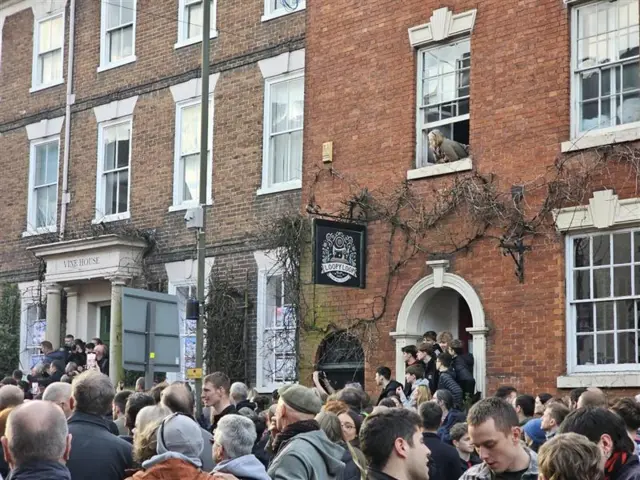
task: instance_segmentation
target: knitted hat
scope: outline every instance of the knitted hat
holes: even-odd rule
[[[296,384],[291,384],[280,388],[278,391],[281,399],[290,407],[300,413],[315,415],[321,411],[322,406],[322,402],[316,393],[311,388]]]
[[[166,417],[159,428],[157,434],[157,454],[163,454],[169,452],[179,453],[186,457],[191,462],[201,468],[202,463],[199,457],[204,448],[202,436],[199,425],[190,416],[178,414]]]
[[[537,444],[541,444],[545,442],[546,438],[545,432],[541,428],[541,418],[537,418],[529,421],[524,425],[523,429],[525,433],[533,442]]]

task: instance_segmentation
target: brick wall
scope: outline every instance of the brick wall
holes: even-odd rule
[[[95,215],[97,139],[98,129],[93,107],[138,95],[133,120],[131,171],[130,220],[106,224],[107,232],[121,229],[153,229],[157,240],[156,247],[146,260],[151,281],[166,285],[165,263],[193,257],[195,250],[195,235],[184,227],[184,211],[167,212],[173,201],[175,106],[169,87],[200,76],[201,43],[174,49],[177,38],[178,1],[163,2],[138,0],[135,48],[136,62],[102,72],[96,71],[99,65],[100,2],[77,2],[74,81],[75,103],[72,108],[69,183],[71,198],[67,213],[67,239],[96,234],[91,222]],[[252,251],[261,247],[253,236],[281,211],[299,208],[300,191],[256,196],[262,180],[262,154],[264,83],[257,61],[304,47],[305,12],[298,12],[261,23],[264,0],[241,2],[218,1],[217,20],[218,37],[211,40],[211,73],[220,73],[214,96],[213,183],[213,205],[207,212],[207,256],[216,256],[216,267],[249,273],[249,284],[255,297],[256,269]],[[4,226],[0,231],[0,282],[37,279],[39,263],[24,248],[40,243],[56,241],[55,235],[21,238],[26,227],[29,160],[29,143],[24,126],[40,120],[64,115],[66,84],[30,94],[33,39],[33,14],[30,8],[6,18],[3,30],[0,76],[0,167],[4,173],[0,180],[0,217]],[[64,137],[62,133],[59,168],[59,203],[61,192]],[[67,6],[64,69],[66,75],[69,10]],[[253,309],[251,335],[255,339],[255,313]]]
[[[546,173],[560,154],[560,143],[570,138],[569,12],[561,0],[514,2],[453,0],[446,4],[431,0],[411,0],[394,9],[379,1],[363,5],[343,0],[313,3],[308,7],[305,150],[302,205],[313,199],[326,212],[335,211],[354,190],[355,184],[375,192],[387,192],[405,179],[415,160],[416,52],[409,43],[407,29],[429,22],[434,9],[447,6],[454,14],[477,8],[477,18],[471,38],[471,124],[470,140],[474,167],[480,174],[494,174],[499,189],[508,193],[511,185],[529,184]],[[525,283],[517,283],[512,259],[501,255],[495,240],[487,238],[452,258],[450,271],[464,278],[479,294],[490,330],[487,340],[487,391],[492,393],[499,384],[511,384],[526,392],[555,391],[556,378],[566,372],[564,243],[548,223],[544,236],[527,240],[533,250],[525,255]],[[385,292],[388,250],[385,225],[375,222],[368,224],[367,288],[363,290],[316,286],[310,294],[316,308],[324,308],[323,324],[347,325],[346,320],[370,315],[375,296]],[[417,255],[400,273],[393,285],[384,317],[377,323],[376,343],[366,360],[367,390],[377,391],[373,381],[374,368],[382,364],[395,367],[395,342],[388,334],[396,329],[397,315],[406,292],[421,278],[432,273],[425,264],[426,255]],[[430,196],[453,181],[451,175],[410,181],[411,189],[420,196]],[[594,188],[625,186],[621,195],[637,196],[637,191],[630,188],[623,168],[613,168],[608,179],[594,182]],[[341,181],[325,172],[318,176],[318,171],[330,168],[321,164],[322,142],[334,141],[334,161],[331,166],[347,180]],[[539,208],[543,195],[539,192],[526,191],[529,212]],[[310,339],[303,350],[313,353],[321,339]],[[426,243],[435,241],[433,236],[427,236]]]

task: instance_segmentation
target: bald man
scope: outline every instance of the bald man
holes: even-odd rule
[[[161,394],[161,403],[174,413],[178,412],[189,416],[193,418],[195,405],[193,393],[182,383],[175,382],[163,390]],[[200,428],[202,439],[205,446],[199,457],[202,463],[202,470],[209,473],[215,466],[212,449],[207,447],[212,444],[211,440],[213,437],[207,430]]]
[[[73,411],[72,388],[71,384],[62,382],[57,382],[49,385],[45,390],[43,394],[42,400],[51,402],[59,406],[63,411],[67,419],[72,415]]]
[[[1,411],[7,408],[14,407],[20,405],[24,402],[24,391],[19,387],[12,385],[4,385],[0,390],[0,411]]]
[[[67,421],[61,408],[50,402],[36,400],[16,407],[8,417],[5,435],[1,439],[5,459],[12,468],[11,479],[15,480],[39,478],[44,478],[60,480],[71,480],[71,475],[65,464],[69,457],[71,445],[71,436],[68,431]]]

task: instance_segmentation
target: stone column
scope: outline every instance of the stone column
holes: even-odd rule
[[[47,295],[46,316],[46,322],[45,339],[52,343],[54,350],[58,349],[61,345],[60,322],[61,324],[61,286],[57,284],[49,284],[46,288]]]
[[[75,287],[66,287],[65,290],[67,297],[67,326],[65,334],[71,334],[75,337],[79,336],[78,335],[78,326],[77,322],[78,310],[78,288],[74,286]]]
[[[486,337],[489,331],[489,327],[483,326],[485,327],[472,327],[465,329],[473,336],[474,373],[474,377],[476,381],[476,389],[481,392],[483,397],[487,397],[486,386]]]
[[[124,379],[124,370],[122,364],[122,340],[123,336],[122,317],[122,289],[126,283],[126,279],[122,277],[113,277],[109,279],[111,282],[111,306],[110,329],[109,362],[109,371],[112,382],[116,387],[118,382]]]
[[[396,356],[395,379],[404,384],[405,364],[402,351],[402,348],[408,345],[415,345],[422,334],[401,332],[392,332],[390,335],[395,339],[396,349]]]

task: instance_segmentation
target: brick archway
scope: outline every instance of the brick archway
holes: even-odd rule
[[[473,327],[465,329],[472,335],[473,345],[473,353],[475,358],[474,373],[478,390],[484,394],[486,383],[486,337],[488,330],[485,321],[484,309],[479,297],[472,286],[460,276],[446,272],[448,261],[426,262],[433,269],[433,273],[419,280],[407,293],[402,303],[397,319],[396,330],[390,334],[396,340],[396,378],[402,378],[404,374],[404,363],[401,350],[404,346],[415,343],[425,333],[419,329],[420,315],[424,307],[439,290],[450,289],[458,293],[466,302],[471,313]]]

